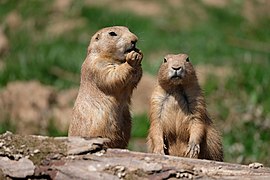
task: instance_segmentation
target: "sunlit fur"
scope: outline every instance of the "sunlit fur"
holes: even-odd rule
[[[70,124],[68,136],[96,137],[103,137],[108,138],[112,141],[106,144],[108,147],[117,148],[125,148],[127,145],[130,137],[131,125],[131,118],[129,109],[132,92],[137,85],[141,78],[142,74],[141,62],[142,58],[142,53],[133,51],[131,53],[126,51],[132,47],[132,42],[136,42],[138,38],[125,27],[117,26],[102,29],[93,36],[90,43],[87,56],[81,68],[81,79],[79,91],[73,110],[73,116]],[[112,36],[108,33],[113,32],[118,36]]]
[[[198,82],[196,74],[194,69],[186,54],[182,54],[174,55],[170,54],[165,57],[164,62],[161,64],[158,75],[158,83],[152,95],[150,102],[150,127],[148,137],[148,142],[149,151],[155,153],[186,157],[223,161],[223,154],[222,145],[219,133],[215,129],[206,109],[205,100]],[[181,69],[182,72],[176,73],[174,69]],[[177,74],[179,75],[173,78],[173,74]]]

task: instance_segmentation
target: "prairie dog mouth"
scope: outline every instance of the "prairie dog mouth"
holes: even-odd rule
[[[132,51],[136,51],[136,53],[138,49],[137,49],[134,47],[130,48],[129,48],[124,52],[127,53],[128,53]]]
[[[172,78],[169,79],[181,79],[183,78],[179,75],[176,74],[170,77]]]
[[[139,52],[139,49],[136,48],[136,42],[134,41],[132,41],[130,46],[126,49],[125,53],[128,53],[132,51]]]

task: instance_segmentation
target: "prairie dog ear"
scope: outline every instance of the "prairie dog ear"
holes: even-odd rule
[[[87,55],[92,52],[93,46],[97,46],[95,45],[97,41],[101,38],[101,34],[99,33],[95,33],[97,34],[93,35],[90,41],[90,43],[87,50]]]
[[[100,39],[100,34],[98,34],[100,33],[96,34],[94,38],[96,41]]]

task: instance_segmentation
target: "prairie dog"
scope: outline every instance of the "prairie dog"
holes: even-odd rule
[[[142,73],[141,63],[143,56],[142,52],[136,48],[137,36],[130,32],[128,28],[121,26],[110,27],[104,28],[95,33],[91,39],[87,56],[81,68],[81,80],[78,95],[74,105],[72,118],[69,129],[68,136],[97,137],[109,138],[110,142],[106,144],[107,147],[114,148],[124,148],[128,145],[131,129],[131,117],[129,109],[132,92],[141,79]]]
[[[197,79],[196,73],[189,59],[188,55],[184,54],[170,54],[165,56],[164,61],[161,65],[158,74],[158,83],[152,95],[150,102],[150,127],[148,137],[148,147],[151,152],[155,153],[194,158],[214,160],[219,161],[223,161],[223,152],[221,140],[218,131],[214,129],[212,120],[210,118],[207,111],[205,101]]]

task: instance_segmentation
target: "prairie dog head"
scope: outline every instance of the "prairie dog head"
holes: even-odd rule
[[[196,74],[187,54],[179,54],[175,55],[173,54],[169,54],[164,57],[164,58],[163,62],[160,67],[158,75],[158,80],[160,85],[167,88],[171,88],[177,86],[182,86],[182,87],[192,83],[197,80]]]
[[[90,44],[88,48],[88,54],[90,53],[94,54],[98,54],[99,58],[101,56],[112,58],[117,61],[124,62],[125,60],[126,54],[132,51],[132,50],[137,51],[136,47],[136,43],[138,39],[136,35],[130,32],[128,28],[123,26],[112,26],[114,27],[110,27],[104,28],[95,33],[91,39]]]

